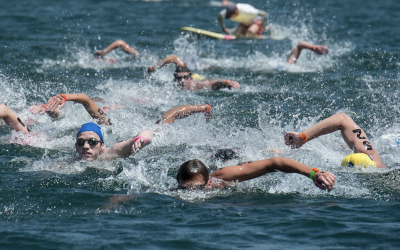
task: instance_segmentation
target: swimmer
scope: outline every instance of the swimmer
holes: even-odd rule
[[[16,132],[23,131],[24,134],[28,134],[30,131],[30,130],[21,120],[16,113],[15,113],[5,105],[4,104],[0,104],[0,118],[4,120],[5,123],[9,126],[11,130],[16,131]]]
[[[100,124],[111,125],[110,119],[107,119],[104,111],[100,108],[97,105],[90,97],[85,94],[81,93],[75,93],[73,94],[62,94],[51,97],[47,103],[47,104],[38,105],[34,105],[29,107],[29,111],[35,114],[38,113],[42,115],[46,112],[50,117],[54,118],[58,117],[62,109],[67,101],[70,101],[82,104],[87,111],[91,116],[92,118],[97,119]]]
[[[369,165],[380,168],[384,168],[386,167],[382,161],[377,151],[369,141],[367,136],[363,130],[347,115],[343,113],[338,113],[324,120],[323,120],[301,133],[293,132],[289,132],[285,134],[284,138],[286,146],[291,146],[292,149],[299,148],[306,143],[320,136],[340,130],[343,138],[347,144],[357,155],[353,154],[346,157],[348,159],[357,158],[355,163],[346,162],[351,165],[362,165],[366,167]],[[341,165],[344,165],[343,161]]]
[[[98,158],[103,159],[112,159],[118,157],[126,157],[137,152],[146,145],[147,145],[152,141],[153,133],[148,130],[142,131],[135,137],[125,141],[117,143],[110,149],[105,148],[102,134],[99,126],[93,123],[84,124],[77,134],[76,149],[79,155],[76,159],[78,160],[82,159],[88,161],[94,160]],[[164,114],[163,117],[156,122],[158,124],[170,124],[174,123],[176,119],[181,119],[196,113],[204,112],[207,120],[211,119],[212,115],[211,105],[207,104],[201,105],[185,105],[171,109]]]
[[[235,37],[242,37],[261,38],[262,33],[268,29],[265,26],[267,18],[267,14],[265,11],[259,10],[248,4],[240,3],[236,4],[232,2],[223,1],[222,4],[227,7],[219,13],[218,20],[220,24],[222,29],[225,33],[230,35],[233,32],[229,29],[225,28],[224,19],[229,19],[234,22],[238,22],[239,24],[234,33]]]
[[[123,157],[127,157],[131,155],[135,155],[141,149],[145,146],[151,143],[153,137],[153,133],[149,130],[145,130],[140,132],[134,137],[124,141],[116,143],[110,148],[106,148],[104,144],[104,140],[102,132],[100,128],[97,124],[93,123],[86,123],[81,127],[76,136],[75,148],[78,155],[74,160],[79,160],[92,161],[97,159],[102,160],[111,160],[117,158]]]
[[[329,51],[328,47],[327,47],[323,45],[314,45],[308,42],[304,41],[300,41],[292,51],[291,55],[288,57],[287,62],[290,64],[295,64],[300,55],[302,50],[304,49],[308,49],[314,52],[319,55],[323,55],[328,53]]]
[[[215,81],[209,80],[195,80],[193,75],[191,71],[183,61],[176,55],[171,55],[160,61],[154,66],[148,68],[148,72],[149,74],[164,66],[168,64],[175,64],[176,68],[174,75],[174,81],[176,81],[178,86],[182,88],[182,89],[195,90],[209,89],[210,90],[218,90],[222,88],[226,88],[231,89],[231,88],[238,89],[240,84],[236,81],[233,81],[225,79],[213,80]]]
[[[189,116],[196,113],[205,113],[206,122],[210,121],[212,117],[212,110],[210,105],[208,104],[204,104],[200,105],[185,105],[173,108],[167,111],[163,116],[163,117],[156,121],[156,124],[166,124],[170,124],[174,123],[176,119],[181,119]]]
[[[312,179],[316,186],[321,189],[331,191],[334,187],[336,178],[330,171],[321,171],[316,168],[312,168],[308,166],[291,159],[281,157],[277,157],[258,161],[249,162],[238,165],[228,166],[210,173],[205,165],[200,161],[196,159],[187,161],[180,166],[177,176],[178,185],[178,189],[187,189],[191,190],[196,189],[221,188],[234,185],[237,182],[241,182],[255,178],[270,173],[278,171],[286,173],[294,173],[301,174]]]
[[[127,54],[132,55],[136,58],[137,57],[139,56],[139,52],[135,49],[133,48],[124,41],[120,39],[119,39],[110,44],[106,49],[100,51],[96,51],[94,54],[97,60],[99,61],[108,53],[115,49],[120,48]],[[115,58],[106,58],[108,59],[103,59],[112,64],[113,64],[117,62]]]

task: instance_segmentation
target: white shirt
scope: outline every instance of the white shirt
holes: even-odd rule
[[[254,19],[257,17],[258,17],[259,10],[248,4],[238,3],[236,6],[239,12],[240,13],[236,16],[235,17],[231,17],[230,20],[247,25],[248,25],[252,24]],[[225,9],[220,12],[220,15],[226,16],[226,9]]]

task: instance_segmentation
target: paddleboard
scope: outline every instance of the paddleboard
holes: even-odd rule
[[[190,32],[194,34],[202,35],[218,39],[229,40],[239,39],[236,36],[232,35],[228,35],[220,33],[208,31],[206,30],[190,27],[181,27],[180,30],[183,31]],[[268,26],[268,30],[264,33],[266,34],[261,36],[261,37],[255,39],[266,39],[281,40],[285,38],[285,34],[284,36],[282,32],[282,27],[276,24],[269,24]],[[246,37],[242,37],[245,38],[246,40]]]
[[[228,40],[232,40],[236,39],[236,36],[223,34],[209,31],[204,30],[191,27],[181,27],[180,30],[182,31],[186,31],[194,33],[201,35],[203,35],[218,39]]]

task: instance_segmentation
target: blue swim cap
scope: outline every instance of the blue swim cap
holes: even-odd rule
[[[89,131],[96,133],[100,138],[104,145],[104,141],[103,136],[101,129],[97,124],[90,122],[91,123],[87,123],[83,124],[78,132],[76,137],[78,137],[80,133],[84,132]]]

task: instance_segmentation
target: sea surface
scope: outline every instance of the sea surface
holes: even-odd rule
[[[68,1],[20,0],[2,1],[0,11],[0,102],[13,109],[40,139],[25,146],[14,142],[21,134],[11,132],[3,123],[0,127],[0,249],[351,249],[400,249],[400,133],[400,46],[400,1],[345,0],[247,1],[250,5],[268,12],[268,22],[273,24],[275,35],[262,40],[248,39],[225,41],[180,32],[180,26],[190,26],[220,33],[217,15],[223,8],[220,1],[196,0],[131,1],[125,0],[72,0]],[[106,162],[100,161],[67,163],[75,154],[74,144],[76,133],[82,123],[93,121],[81,105],[68,102],[58,120],[28,113],[29,106],[45,103],[50,97],[62,93],[83,93],[106,100],[99,106],[122,105],[108,114],[114,125],[103,127],[106,147],[133,136],[143,129],[157,130],[152,143],[133,157]],[[226,166],[275,156],[288,157],[314,167],[333,172],[337,177],[336,188],[330,193],[320,190],[306,177],[293,174],[274,173],[221,190],[201,191],[170,191],[177,186],[175,176],[180,165],[190,159],[201,159],[212,170]],[[299,149],[293,150],[284,145],[283,135],[288,131],[302,131],[319,121],[342,111],[364,129],[386,165],[387,169],[340,167],[341,159],[351,152],[338,132],[315,139]],[[147,68],[170,54],[178,54],[193,71],[211,79],[231,79],[240,82],[239,90],[202,91],[194,92],[178,89],[172,81],[174,66],[166,66],[148,77]],[[181,105],[210,103],[214,113],[212,121],[207,125],[203,114],[196,114],[163,128],[153,123],[168,110]],[[118,39],[122,39],[140,52],[140,57],[135,60],[117,49],[105,57],[116,57],[117,64],[95,61],[93,54]],[[296,44],[302,40],[329,46],[329,54],[321,56],[304,50],[296,65],[287,65],[286,59]],[[216,161],[209,157],[220,148],[235,148],[241,157],[227,162]],[[236,24],[227,20],[226,26],[233,29]]]

